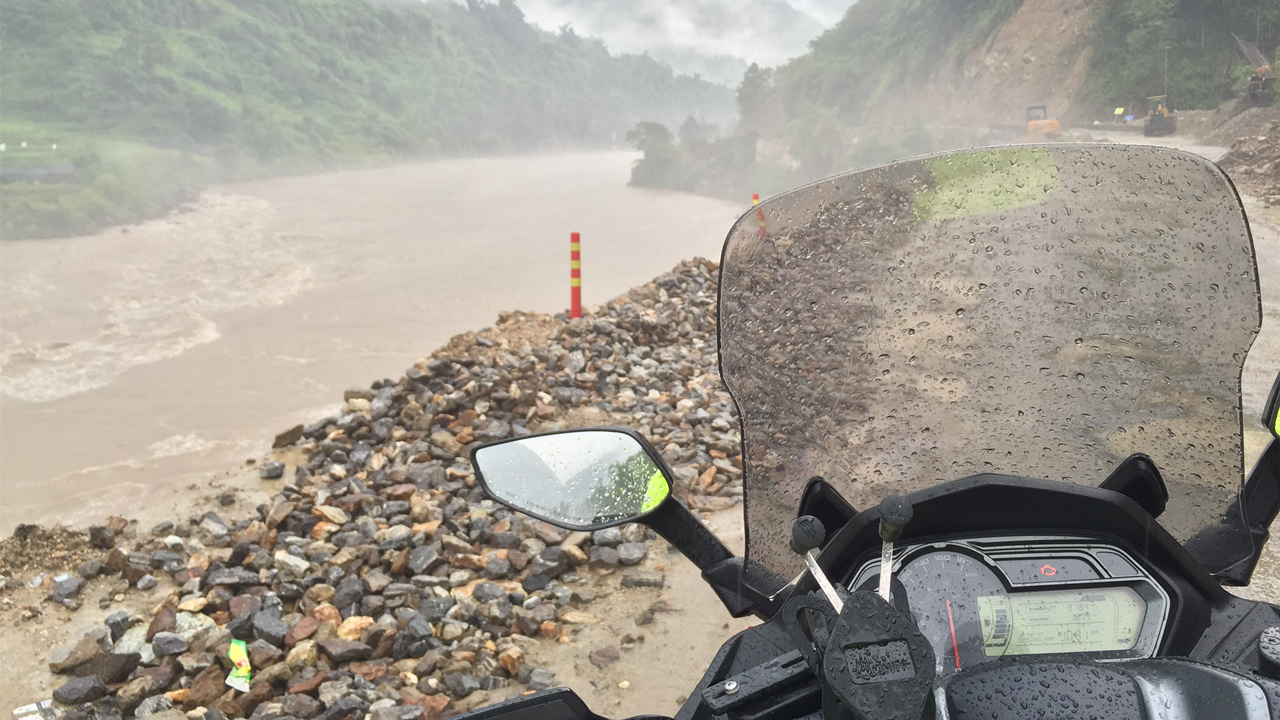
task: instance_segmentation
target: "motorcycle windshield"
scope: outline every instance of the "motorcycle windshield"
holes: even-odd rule
[[[722,256],[720,326],[721,373],[739,408],[743,425],[748,558],[787,578],[802,567],[787,543],[806,481],[821,475],[860,510],[883,499],[980,473],[1019,475],[1097,486],[1131,453],[1150,455],[1168,484],[1170,499],[1160,523],[1182,541],[1222,517],[1244,481],[1240,384],[1242,364],[1261,324],[1261,305],[1252,242],[1238,197],[1223,173],[1204,159],[1170,149],[1117,145],[1047,145],[965,151],[918,158],[835,177],[774,198],[745,214],[731,230]]]

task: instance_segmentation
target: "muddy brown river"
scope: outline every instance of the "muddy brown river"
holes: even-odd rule
[[[568,307],[569,232],[582,233],[583,302],[599,303],[696,255],[718,258],[726,231],[746,206],[689,194],[627,187],[632,152],[592,153],[456,160],[238,184],[212,189],[188,212],[89,237],[0,243],[0,536],[21,522],[82,524],[147,504],[180,502],[174,491],[267,451],[274,433],[333,411],[347,388],[394,376],[457,333],[489,325],[501,310],[561,311]]]

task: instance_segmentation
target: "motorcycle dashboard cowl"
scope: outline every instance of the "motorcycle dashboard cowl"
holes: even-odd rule
[[[1218,623],[1216,615],[1237,600],[1223,589],[1178,542],[1131,499],[1108,490],[1030,478],[1001,475],[979,475],[922,490],[909,496],[915,513],[899,541],[902,546],[952,538],[980,539],[1011,536],[1069,536],[1094,538],[1123,550],[1142,564],[1144,571],[1168,596],[1167,620],[1154,652],[1159,655],[1192,655],[1209,629]],[[848,583],[860,567],[880,553],[879,514],[875,508],[862,512],[833,535],[820,556],[819,563],[830,576]],[[796,591],[809,592],[808,579]]]

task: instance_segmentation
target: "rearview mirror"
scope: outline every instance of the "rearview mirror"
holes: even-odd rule
[[[483,489],[492,497],[508,507],[570,530],[594,530],[634,521],[655,510],[670,495],[670,482],[656,453],[642,437],[629,428],[585,428],[505,440],[476,448],[471,453],[472,466]]]

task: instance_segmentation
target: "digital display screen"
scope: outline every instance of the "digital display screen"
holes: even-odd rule
[[[1017,593],[1009,595],[977,596],[984,651],[987,657],[1032,654],[1120,651],[1130,650],[1136,645],[1146,610],[1146,603],[1133,589],[1126,587]]]

